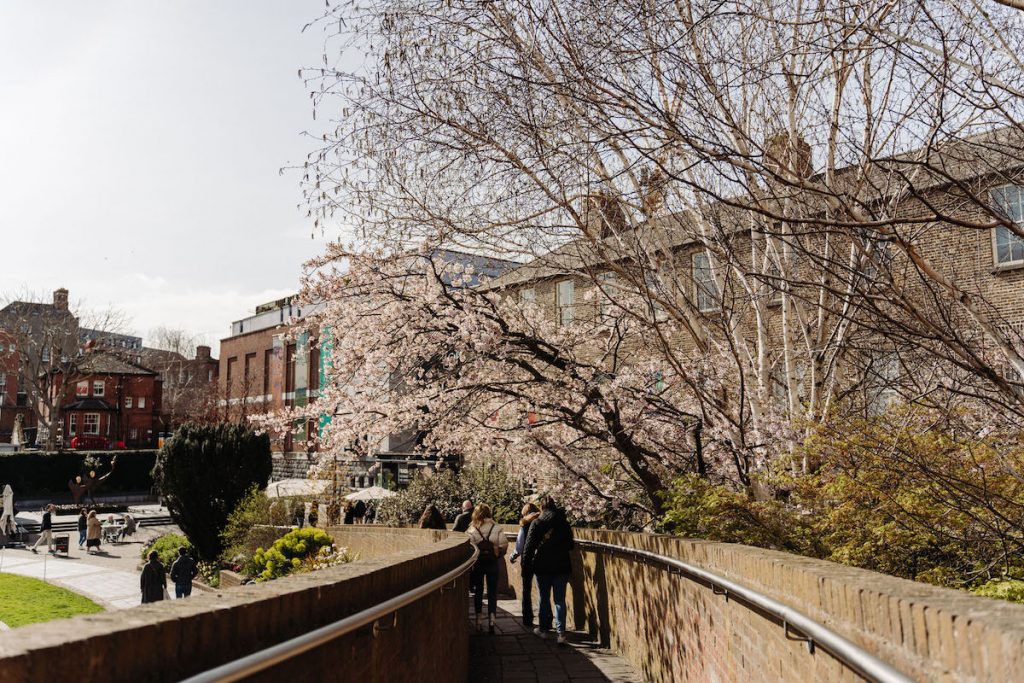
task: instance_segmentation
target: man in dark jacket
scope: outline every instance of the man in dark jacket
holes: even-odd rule
[[[452,531],[457,532],[465,532],[468,530],[471,520],[473,508],[473,503],[469,500],[465,500],[462,505],[462,512],[455,518]]]
[[[140,585],[142,596],[141,602],[144,604],[163,600],[166,587],[166,574],[164,566],[160,561],[157,551],[151,551],[148,556],[149,560],[144,566],[140,578]]]
[[[531,524],[522,556],[523,571],[532,573],[537,580],[539,596],[539,625],[534,632],[543,637],[552,627],[552,612],[550,602],[552,594],[555,602],[554,624],[557,634],[558,645],[565,644],[566,602],[566,589],[571,573],[571,551],[574,546],[572,527],[568,524],[564,513],[549,496],[541,501],[541,515]]]
[[[44,509],[41,522],[40,534],[35,543],[30,549],[33,553],[37,552],[36,548],[45,540],[47,544],[49,552],[53,553],[52,515],[56,508],[53,504],[48,504]]]
[[[193,579],[198,575],[198,569],[194,560],[187,554],[186,547],[179,547],[178,556],[171,567],[170,576],[175,586],[175,598],[180,599],[190,596],[192,588]]]

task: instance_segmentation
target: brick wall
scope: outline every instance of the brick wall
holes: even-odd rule
[[[412,530],[371,538],[360,547],[361,537],[343,529],[337,540],[361,555],[358,562],[261,584],[193,594],[188,600],[166,602],[20,628],[0,638],[0,683],[72,680],[83,683],[106,681],[173,681],[192,675],[368,608],[450,570],[469,557],[465,538]],[[300,656],[298,662],[285,662],[257,676],[254,680],[417,681],[465,681],[468,662],[468,638],[466,612],[467,576],[460,578],[454,590],[438,591],[398,611],[397,627],[375,636],[368,626]]]
[[[820,622],[919,681],[1018,681],[1024,666],[1024,607],[823,561],[749,547],[653,535],[577,529],[577,537],[643,549],[681,559],[759,591]],[[701,584],[622,557],[584,552],[576,554],[569,609],[571,627],[589,631],[631,661],[648,678],[655,681],[824,680],[861,680],[820,647],[811,655],[803,642],[787,637],[782,626],[734,600],[727,600]],[[517,564],[508,573],[517,593],[522,587]]]

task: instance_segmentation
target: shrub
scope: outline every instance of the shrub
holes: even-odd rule
[[[304,528],[292,531],[274,542],[269,549],[258,548],[247,568],[247,573],[260,581],[272,580],[296,571],[308,570],[322,566],[334,552],[332,539],[324,530],[313,528]]]
[[[194,548],[185,536],[171,533],[163,535],[154,540],[151,544],[143,548],[141,556],[143,560],[148,560],[149,553],[154,550],[158,553],[159,559],[169,572],[171,564],[178,558],[178,551],[180,547],[184,546],[189,554],[194,554]]]
[[[971,592],[977,595],[1010,601],[1018,603],[1024,603],[1024,580],[1019,580],[1001,578],[994,579],[972,589]]]
[[[111,477],[103,483],[96,495],[107,493],[147,492],[153,489],[154,483],[152,472],[157,456],[156,450],[84,452],[69,451],[52,453],[28,452],[0,455],[0,478],[4,484],[10,484],[18,498],[33,497],[47,497],[56,494],[70,495],[67,482],[78,476],[86,477],[92,468],[100,477],[110,471],[110,461],[115,454],[119,459]]]
[[[259,435],[246,426],[230,424],[212,425],[186,424],[178,429],[160,451],[154,473],[154,477],[173,519],[194,545],[200,560],[216,561],[222,552],[221,535],[230,514],[253,486],[265,487],[271,472],[271,459],[269,439],[266,434]]]
[[[251,559],[257,548],[270,546],[279,538],[287,532],[292,520],[287,501],[280,499],[270,499],[259,486],[253,486],[228,517],[225,528],[221,535],[224,550],[221,559],[231,563],[245,564]]]

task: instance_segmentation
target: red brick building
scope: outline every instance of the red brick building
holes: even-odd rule
[[[156,444],[162,405],[162,383],[157,372],[107,352],[95,351],[80,365],[74,382],[65,387],[61,410],[64,443],[68,445],[75,436],[101,437],[113,445],[123,442],[127,448],[151,447]],[[59,376],[55,381],[62,382]]]
[[[33,429],[36,424],[35,415],[30,404],[28,395],[23,386],[19,371],[20,367],[20,358],[17,352],[15,336],[0,330],[0,443],[6,443],[10,441],[17,416],[22,415],[24,429]]]

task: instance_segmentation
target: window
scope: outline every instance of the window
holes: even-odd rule
[[[89,385],[88,380],[84,380],[76,383],[76,397],[87,397],[89,392]]]
[[[133,407],[133,397],[129,396],[125,398],[125,409],[129,409]]]
[[[536,292],[534,288],[527,288],[520,290],[519,295],[520,302],[521,304],[534,303],[536,300]]]
[[[144,397],[139,397],[138,402],[138,408],[143,410],[146,406],[146,398]]]
[[[556,301],[558,312],[558,320],[560,325],[569,325],[573,320],[573,308],[575,293],[574,280],[563,280],[557,284],[556,293]]]
[[[615,307],[613,300],[616,290],[616,274],[613,272],[606,272],[598,275],[598,280],[599,290],[597,294],[599,298],[599,309],[600,317],[604,320],[612,318],[615,312]]]
[[[4,392],[6,388],[6,373],[0,373],[0,395]],[[0,402],[2,402],[2,397],[0,397]]]
[[[1024,265],[1024,239],[1003,225],[994,229],[993,240],[994,261],[996,266]],[[992,190],[992,196],[998,210],[1018,226],[1024,229],[1024,186],[1009,185]]]
[[[709,256],[704,252],[694,253],[692,259],[693,277],[695,285],[695,299],[698,310],[704,312],[713,311],[719,309],[719,290],[712,271]]]
[[[212,382],[213,378],[213,371],[212,369],[208,369],[208,375],[207,382]]]
[[[646,296],[650,302],[651,308],[655,321],[665,321],[668,317],[667,312],[662,304],[655,299],[661,295],[659,281],[654,273],[646,273],[645,278]]]
[[[132,440],[136,440],[138,437],[138,432],[137,428],[133,427],[130,430],[129,438]]]
[[[69,434],[74,436],[77,432],[77,413],[71,413],[69,419]]]
[[[885,413],[898,396],[897,385],[901,375],[901,367],[899,355],[895,353],[886,353],[875,357],[869,370],[870,374],[868,382],[868,411],[870,415],[877,416]]]
[[[99,427],[99,414],[93,413],[87,413],[83,415],[83,433],[89,435],[99,435],[100,432]]]
[[[103,397],[105,394],[105,383],[101,380],[94,380],[92,384],[92,392],[94,397]]]
[[[41,354],[41,361],[44,363],[49,363],[51,356],[49,347],[44,347]]]

